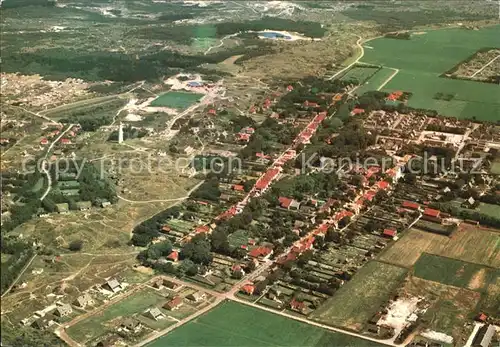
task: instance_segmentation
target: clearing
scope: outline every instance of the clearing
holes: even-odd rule
[[[352,279],[343,286],[317,310],[310,317],[316,321],[335,326],[340,326],[359,331],[380,308],[385,305],[390,298],[393,292],[399,287],[407,272],[407,269],[375,261],[372,261],[364,266],[356,273]]]
[[[424,252],[486,265],[494,267],[500,267],[500,234],[492,231],[488,231],[471,226],[462,224],[459,231],[454,233],[449,237],[415,229],[411,229],[399,240],[387,249],[382,255],[380,259],[387,262],[406,267],[412,267],[420,256]]]
[[[187,108],[200,100],[204,95],[202,94],[183,92],[174,91],[170,91],[161,95],[157,98],[151,102],[150,106],[155,107],[167,107],[176,109],[183,110]]]
[[[409,106],[417,108],[434,109],[444,116],[492,121],[500,120],[500,90],[496,84],[447,78],[440,76],[484,47],[497,47],[500,34],[500,26],[483,27],[479,30],[468,30],[464,28],[451,28],[429,31],[424,35],[413,35],[410,40],[397,40],[389,38],[378,38],[370,41],[369,45],[374,48],[366,50],[362,62],[400,69],[399,73],[384,87],[383,91],[392,92],[398,90],[412,92],[413,96],[408,101]],[[437,93],[454,94],[454,98],[449,101],[437,100],[433,98]]]
[[[423,279],[461,288],[465,288],[477,291],[484,291],[488,285],[500,274],[498,270],[477,264],[465,262],[458,260],[424,253],[415,264],[414,269],[414,275]]]
[[[148,347],[179,346],[299,346],[354,346],[358,347],[369,346],[377,347],[377,344],[366,340],[339,333],[332,332],[255,308],[233,302],[225,302],[198,318],[178,328],[148,345]]]

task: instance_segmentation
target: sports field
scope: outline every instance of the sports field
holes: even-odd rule
[[[399,287],[407,272],[407,270],[403,268],[375,261],[372,261],[364,266],[355,274],[353,278],[349,281],[336,292],[333,297],[329,299],[312,314],[311,318],[326,324],[343,327],[355,330],[360,330],[379,309],[388,301],[395,290]]]
[[[500,267],[500,233],[485,230],[468,225],[462,224],[459,231],[454,233],[449,237],[415,229],[408,231],[402,238],[387,249],[381,256],[381,260],[405,267],[411,267],[424,252],[495,267]]]
[[[200,347],[213,346],[297,346],[348,346],[357,347],[372,346],[376,347],[381,345],[351,336],[333,332],[284,317],[252,307],[232,302],[225,302],[198,318],[176,329],[151,343],[147,347],[190,346],[196,346]]]
[[[488,284],[495,280],[500,274],[498,270],[486,267],[479,264],[465,262],[458,260],[424,253],[415,264],[414,269],[414,275],[423,279],[461,288],[465,288],[478,291],[483,291],[487,288]]]
[[[150,106],[157,107],[166,107],[183,110],[187,108],[195,103],[203,97],[203,94],[192,93],[184,92],[171,91],[161,95],[151,102]]]
[[[493,26],[475,30],[470,30],[459,28],[453,28],[430,30],[420,35],[412,35],[411,40],[398,40],[387,38],[379,38],[366,43],[374,49],[366,49],[362,62],[400,69],[399,73],[382,89],[386,91],[394,91],[399,90],[412,92],[413,96],[409,99],[409,106],[420,108],[435,109],[443,115],[461,118],[473,118],[492,121],[500,120],[500,89],[498,85],[493,84],[439,77],[459,63],[484,47],[499,47],[498,38],[500,36],[500,26]],[[448,101],[432,99],[436,93],[455,94],[454,100]]]
[[[384,68],[379,69],[370,79],[360,86],[359,87],[355,92],[357,95],[361,95],[365,93],[366,92],[373,90],[378,90],[378,89],[394,72],[394,70],[389,68],[384,67]]]

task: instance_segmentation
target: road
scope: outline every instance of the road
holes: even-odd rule
[[[20,272],[18,276],[16,278],[12,283],[1,296],[2,298],[7,294],[10,292],[10,291],[18,281],[34,260],[36,258],[37,254],[35,253],[29,261],[23,268]]]
[[[212,49],[222,47],[224,44],[224,40],[225,40],[232,37],[239,35],[241,33],[234,33],[236,34],[231,34],[226,36],[221,39],[219,45],[209,47],[204,53],[204,55],[207,55]]]
[[[166,202],[179,202],[184,200],[188,198],[191,194],[193,192],[200,186],[205,182],[203,181],[201,182],[200,182],[191,189],[188,192],[185,196],[179,198],[160,200],[155,200],[137,201],[131,200],[124,198],[119,195],[117,195],[118,198],[127,202],[132,203],[147,203]]]
[[[332,80],[333,79],[342,73],[350,68],[358,62],[364,55],[364,49],[361,43],[362,41],[362,37],[360,36],[358,36],[358,40],[357,40],[356,44],[361,50],[361,54],[356,58],[357,59],[343,69],[339,71],[328,79],[328,80]]]
[[[39,113],[36,113],[29,110],[23,107],[20,106],[8,105],[12,107],[18,108],[30,114],[43,119],[56,125],[57,125],[61,124],[48,117]]]
[[[50,145],[47,149],[45,156],[42,162],[40,170],[46,175],[48,181],[48,185],[46,190],[40,199],[42,202],[49,193],[51,189],[52,183],[52,179],[50,174],[46,167],[48,163],[47,162],[47,158],[53,147],[56,143],[76,124],[69,124],[69,126],[62,132],[60,134]]]
[[[476,75],[482,71],[487,67],[490,65],[499,58],[500,58],[500,55],[498,55],[489,62],[483,66],[483,67],[478,70],[472,75],[470,76],[471,78],[476,76]]]
[[[400,70],[396,68],[392,68],[388,67],[390,69],[394,70],[393,74],[386,79],[377,89],[377,91],[379,91],[387,84],[392,80],[399,71]]]

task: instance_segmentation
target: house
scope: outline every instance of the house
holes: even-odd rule
[[[291,199],[284,197],[280,197],[279,199],[280,205],[283,209],[284,208],[291,210],[299,210],[300,206],[300,202],[296,201],[295,199]]]
[[[253,294],[255,290],[255,286],[251,284],[247,284],[242,287],[241,288],[241,292],[242,292],[248,295],[253,295]]]
[[[377,184],[378,188],[382,190],[387,190],[389,188],[390,184],[386,181],[379,181]]]
[[[237,276],[241,275],[242,277],[245,273],[240,264],[234,264],[231,268],[232,275],[237,277]],[[243,245],[241,246],[246,246],[244,245]]]
[[[470,198],[466,200],[462,205],[462,207],[467,208],[474,208],[476,203],[476,200],[472,197],[468,197]]]
[[[111,204],[110,202],[105,200],[106,201],[102,201],[101,203],[101,207],[104,208],[105,208],[111,205]]]
[[[244,186],[242,185],[233,185],[232,188],[233,190],[238,191],[244,191]]]
[[[32,327],[39,330],[44,330],[48,328],[54,324],[54,321],[48,317],[46,316],[45,316],[34,321],[31,325],[31,327]]]
[[[49,139],[43,138],[40,142],[41,145],[47,145],[49,141],[47,140]]]
[[[172,230],[171,229],[168,225],[164,225],[160,231],[163,233],[168,233]]]
[[[111,335],[98,342],[95,346],[98,347],[111,347],[116,346],[120,339],[120,337],[116,335]]]
[[[67,138],[62,138],[60,141],[60,143],[65,145],[70,144],[71,144],[71,140]]]
[[[78,210],[83,211],[88,210],[92,207],[92,203],[89,201],[78,201],[80,202],[76,202],[76,206]]]
[[[488,318],[489,317],[485,314],[481,312],[481,313],[478,314],[475,318],[476,322],[477,321],[485,323]]]
[[[84,308],[87,306],[91,306],[95,303],[89,293],[85,293],[76,298],[74,305],[80,308]]]
[[[183,301],[182,297],[178,296],[175,297],[163,305],[163,309],[164,308],[171,311],[175,310],[179,308],[183,305]]]
[[[210,231],[210,227],[207,225],[202,225],[204,226],[199,226],[195,229],[195,233],[209,233]]]
[[[202,301],[206,296],[207,295],[203,292],[196,292],[187,296],[188,299],[193,301],[196,302]]]
[[[120,327],[122,330],[128,333],[137,333],[141,331],[142,329],[142,324],[138,321],[131,318],[127,318],[121,323]]]
[[[146,311],[144,315],[147,317],[152,319],[156,321],[166,318],[166,315],[162,312],[156,307],[154,307]]]
[[[102,287],[107,290],[112,292],[115,293],[123,289],[122,285],[115,279],[110,279],[112,280],[108,280]]]
[[[305,311],[306,307],[305,303],[301,301],[297,301],[295,298],[291,300],[290,304],[290,308],[295,311],[302,313]]]
[[[61,214],[68,213],[69,211],[69,204],[67,203],[59,203],[61,204],[56,204],[56,211]]]
[[[237,136],[237,140],[243,142],[249,142],[250,140],[250,136],[251,136],[250,134],[238,133]]]
[[[289,92],[294,90],[292,89],[294,89],[292,85],[288,85],[287,87],[287,91]]]
[[[424,216],[432,217],[435,218],[439,218],[441,212],[438,210],[433,209],[429,208],[425,208],[424,213],[423,211]]]
[[[216,115],[216,110],[214,109],[210,109],[208,112],[209,115]]]
[[[273,252],[273,250],[267,247],[260,246],[253,249],[249,252],[249,256],[253,258],[257,258],[265,260],[267,260]]]
[[[478,331],[472,342],[472,347],[487,347],[491,345],[492,340],[496,334],[496,330],[494,325],[483,325]]]
[[[179,257],[179,255],[178,251],[173,251],[167,256],[167,260],[174,261],[172,262],[177,262]]]
[[[408,201],[404,201],[402,204],[402,207],[405,208],[414,210],[418,210],[420,206],[417,203]]]
[[[180,287],[180,285],[176,283],[166,279],[164,279],[163,282],[163,286],[170,289],[175,290]]]
[[[361,108],[355,108],[351,111],[351,115],[355,115],[362,114],[366,111],[365,110]]]
[[[381,234],[386,237],[393,238],[396,236],[397,236],[397,231],[393,229],[384,229],[383,233]]]

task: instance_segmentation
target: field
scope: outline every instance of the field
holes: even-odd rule
[[[145,289],[133,294],[129,297],[107,308],[102,312],[84,320],[70,327],[67,331],[68,335],[77,341],[82,342],[91,340],[101,335],[110,328],[108,322],[118,318],[124,318],[129,317],[135,314],[141,314],[147,309],[154,306],[158,306],[166,301],[166,299],[151,290]]]
[[[394,72],[394,70],[385,67],[380,69],[370,78],[370,79],[363,84],[357,89],[356,88],[356,93],[357,95],[361,95],[365,93],[366,92],[373,90],[377,90]]]
[[[148,347],[181,346],[287,346],[333,346],[377,346],[377,344],[354,337],[332,332],[287,318],[255,308],[232,302],[225,302],[209,312],[194,320],[178,328],[148,345]]]
[[[339,79],[344,80],[349,80],[353,79],[358,81],[360,84],[367,80],[368,79],[378,71],[378,68],[366,66],[355,66],[349,70]]]
[[[498,217],[500,214],[500,206],[498,205],[484,203],[480,203],[480,204],[477,209],[480,212],[486,215],[488,215],[492,217]]]
[[[167,107],[177,109],[185,109],[195,103],[202,98],[202,94],[182,92],[171,91],[161,95],[157,98],[151,102],[150,106],[157,107]]]
[[[455,341],[459,340],[462,336],[468,336],[469,332],[466,326],[464,326],[463,321],[468,319],[472,319],[477,312],[477,306],[480,301],[481,294],[477,292],[461,288],[449,286],[435,282],[427,281],[413,276],[406,284],[403,290],[406,294],[419,297],[425,297],[431,304],[423,318],[428,322],[427,327],[432,330],[441,332],[454,337]]]
[[[360,330],[365,323],[389,300],[391,295],[400,285],[408,270],[398,267],[383,263],[372,261],[363,267],[354,275],[353,279],[348,282],[335,293],[333,297],[329,299],[317,310],[310,316],[314,320],[331,325],[344,327],[356,330]]]
[[[500,317],[500,276],[497,276],[496,280],[491,282],[488,286],[485,294],[484,294],[480,303],[480,309],[486,313],[492,315],[496,317]]]
[[[495,159],[491,166],[490,172],[491,174],[500,175],[500,161],[499,159]]]
[[[463,225],[460,230],[456,232],[450,237],[439,235],[432,233],[413,229],[406,233],[399,241],[395,243],[382,254],[381,260],[405,267],[411,267],[424,252],[486,265],[494,267],[500,267],[500,243],[499,234],[497,233]]]
[[[474,54],[481,48],[498,46],[497,38],[500,34],[500,25],[481,29],[476,31],[459,28],[453,28],[428,31],[421,35],[412,35],[411,40],[398,40],[387,38],[380,38],[367,42],[374,49],[366,49],[362,62],[400,69],[399,73],[382,89],[386,91],[394,91],[399,90],[412,92],[413,96],[409,100],[409,106],[418,108],[435,109],[443,115],[461,118],[474,118],[478,120],[493,121],[500,119],[500,102],[498,85],[478,82],[439,77],[453,67]],[[455,98],[450,101],[436,100],[432,98],[437,93],[455,94]]]
[[[414,266],[414,275],[423,279],[461,288],[467,288],[473,290],[482,291],[486,289],[487,285],[491,282],[500,274],[497,270],[477,264],[465,262],[459,260],[423,253]]]

